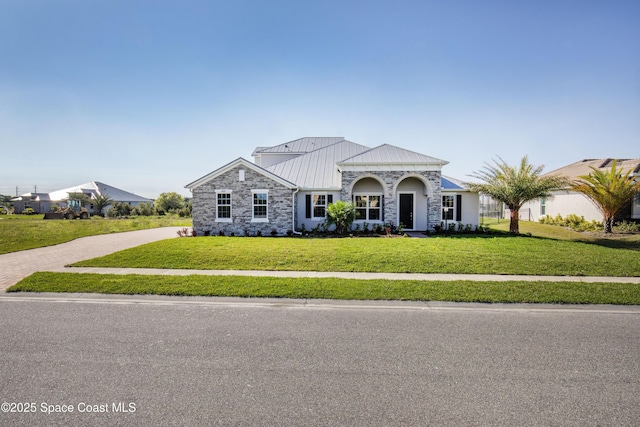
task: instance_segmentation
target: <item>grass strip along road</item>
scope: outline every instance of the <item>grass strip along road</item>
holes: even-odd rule
[[[146,294],[186,296],[263,297],[309,299],[368,300],[440,301],[500,303],[612,304],[629,305],[640,305],[640,285],[624,283],[542,282],[513,281],[507,282],[437,281],[385,280],[363,280],[328,278],[293,278],[221,276],[111,275],[66,273],[50,273],[43,272],[33,274],[7,291],[124,294]]]

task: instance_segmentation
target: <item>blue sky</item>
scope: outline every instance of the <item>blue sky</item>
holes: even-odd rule
[[[278,144],[305,136],[340,136],[371,147],[388,143],[450,161],[443,173],[462,179],[499,155],[512,164],[525,155],[548,171],[584,158],[640,156],[640,1],[491,1],[303,1],[232,1],[2,0],[0,6],[0,194],[41,190],[52,190],[96,180],[154,199],[160,192],[175,191],[188,196],[184,185],[241,156],[249,159],[254,147]]]

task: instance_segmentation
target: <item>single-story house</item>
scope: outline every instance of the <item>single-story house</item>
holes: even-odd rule
[[[521,216],[530,212],[529,216],[534,221],[546,215],[553,217],[560,214],[563,218],[570,214],[582,216],[589,221],[603,221],[603,216],[593,202],[581,193],[567,189],[552,192],[553,197],[537,199],[524,205],[521,211]],[[591,167],[598,169],[606,169],[610,168],[614,159],[606,158],[602,159],[584,159],[549,172],[544,175],[563,175],[574,181],[580,176],[589,175],[592,171]],[[640,220],[640,194],[638,194],[632,202],[621,211],[617,217],[618,220]],[[622,169],[625,173],[630,170],[637,180],[640,179],[640,158],[634,159],[616,159],[616,169]]]
[[[306,137],[271,147],[257,147],[253,153],[254,162],[239,158],[186,185],[193,195],[193,227],[198,235],[243,234],[284,235],[289,230],[313,229],[325,221],[327,206],[334,201],[341,200],[352,201],[356,208],[356,225],[372,227],[376,224],[402,224],[406,230],[431,230],[442,222],[451,221],[478,226],[479,194],[468,191],[462,182],[442,175],[441,169],[449,162],[387,144],[372,148],[337,137]]]
[[[153,203],[152,199],[145,198],[100,182],[94,181],[91,182],[47,193],[26,193],[12,200],[15,212],[20,213],[25,209],[30,207],[37,213],[44,213],[49,212],[52,206],[65,207],[70,194],[75,193],[81,193],[92,199],[101,195],[106,195],[110,197],[113,202],[121,202],[134,206],[144,202]],[[93,205],[86,208],[93,213]],[[103,214],[111,206],[104,207]]]

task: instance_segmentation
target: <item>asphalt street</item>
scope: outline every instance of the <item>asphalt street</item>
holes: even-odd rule
[[[547,310],[528,306],[506,306],[447,304],[431,307],[422,304],[380,303],[307,304],[303,302],[209,303],[212,299],[121,297],[91,296],[75,299],[7,296],[0,297],[0,425],[48,426],[53,425],[253,425],[278,426],[505,425],[637,425],[640,417],[640,311],[561,307]]]

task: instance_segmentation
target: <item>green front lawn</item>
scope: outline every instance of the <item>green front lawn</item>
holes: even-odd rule
[[[148,244],[103,257],[77,263],[76,266],[193,269],[335,271],[435,273],[562,275],[615,276],[640,276],[640,248],[613,248],[594,243],[531,237],[516,237],[505,235],[488,236],[435,237],[424,239],[398,238],[269,238],[207,237],[172,239]]]
[[[143,294],[242,297],[264,297],[310,299],[440,301],[498,303],[552,303],[575,304],[640,304],[640,284],[601,283],[539,282],[516,281],[510,282],[476,282],[466,281],[450,282],[428,281],[361,280],[328,278],[287,278],[220,276],[184,276],[110,275],[63,273],[35,273],[9,289],[8,292],[57,292],[123,294]]]
[[[0,215],[0,254],[5,253],[53,245],[70,241],[80,237],[169,226],[191,226],[191,219],[170,216],[158,217],[138,217],[130,219],[105,219],[97,217],[87,220],[42,220],[43,215]]]

